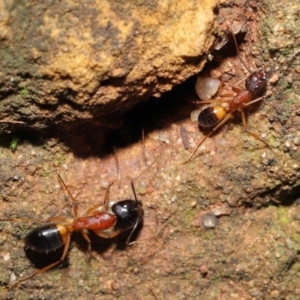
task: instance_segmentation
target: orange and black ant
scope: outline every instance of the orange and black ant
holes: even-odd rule
[[[37,275],[42,273],[52,268],[65,260],[69,248],[71,236],[75,230],[79,230],[83,237],[88,242],[88,251],[91,252],[91,241],[85,230],[90,230],[99,236],[108,239],[113,237],[123,232],[132,229],[126,241],[126,245],[130,244],[131,239],[138,226],[142,221],[144,212],[142,204],[137,198],[133,182],[131,180],[131,186],[134,196],[134,200],[129,199],[116,202],[109,202],[109,187],[107,190],[103,204],[93,206],[87,210],[85,216],[79,217],[75,200],[59,174],[58,176],[60,181],[66,190],[73,203],[73,211],[76,218],[53,217],[48,220],[50,223],[38,227],[29,232],[25,238],[25,247],[36,252],[45,253],[51,252],[63,247],[63,252],[60,259],[37,271],[25,278],[12,285],[9,289],[13,288]],[[14,221],[17,219],[2,219],[1,221]]]
[[[263,96],[267,88],[268,81],[273,73],[272,71],[268,72],[263,69],[251,72],[244,61],[240,56],[238,44],[235,36],[228,22],[224,22],[233,39],[235,46],[237,55],[240,61],[250,74],[245,81],[245,88],[243,89],[236,87],[241,81],[231,88],[234,93],[230,93],[226,95],[210,100],[205,99],[201,101],[201,104],[211,104],[211,106],[202,110],[198,116],[198,123],[200,128],[207,129],[212,128],[206,136],[200,141],[192,154],[185,162],[189,162],[195,155],[200,146],[204,143],[206,139],[214,133],[225,123],[231,118],[236,111],[241,112],[243,127],[247,133],[264,143],[267,147],[271,148],[267,142],[255,134],[248,131],[247,126],[247,122],[245,110],[247,107],[264,99],[267,96]],[[300,53],[298,49],[289,59],[290,61]],[[277,71],[285,65],[281,64],[276,70]]]
[[[210,100],[201,100],[200,104],[212,104],[200,112],[198,116],[198,123],[201,128],[206,129],[213,128],[203,138],[198,144],[191,156],[185,161],[185,163],[189,162],[195,155],[200,146],[214,133],[233,116],[233,114],[237,111],[241,112],[243,126],[246,132],[263,143],[271,149],[270,145],[264,140],[257,135],[251,132],[247,128],[247,121],[245,109],[249,106],[262,100],[267,96],[263,96],[267,88],[267,85],[269,80],[273,74],[273,70],[268,72],[266,70],[262,69],[252,72],[249,70],[244,61],[240,56],[237,41],[233,32],[229,26],[229,30],[232,36],[236,49],[238,57],[241,62],[250,74],[245,81],[245,88],[243,89],[237,87],[238,84],[245,80],[239,81],[236,85],[231,87],[233,93],[226,94],[218,98]],[[299,50],[298,50],[289,57],[290,63],[300,52]],[[281,64],[276,70],[277,71],[281,69],[285,64]]]
[[[248,131],[247,126],[247,122],[245,108],[265,98],[265,96],[262,96],[266,90],[268,79],[271,73],[264,70],[259,70],[251,73],[245,80],[245,88],[243,89],[234,86],[230,87],[235,94],[230,93],[223,96],[223,97],[210,100],[202,100],[200,104],[213,104],[201,111],[198,116],[198,123],[201,128],[207,129],[212,128],[210,132],[206,135],[203,138],[198,144],[195,150],[185,163],[189,162],[192,159],[199,148],[205,141],[209,137],[231,118],[236,111],[241,112],[243,126],[246,132],[255,138],[261,141],[269,147],[270,147],[268,143],[253,133]],[[237,41],[232,33],[234,40],[237,48]],[[242,59],[239,57],[242,63],[246,66]]]
[[[252,73],[246,80],[245,89],[241,89],[235,86],[231,88],[236,94],[235,96],[231,96],[224,98],[219,98],[211,100],[205,100],[201,101],[201,104],[216,104],[206,108],[199,113],[198,118],[198,123],[201,128],[212,128],[210,132],[200,141],[192,154],[186,162],[190,161],[192,159],[199,148],[205,141],[209,137],[221,127],[225,123],[229,120],[236,111],[241,111],[243,126],[246,132],[264,143],[270,148],[269,144],[253,133],[248,131],[247,126],[247,121],[245,112],[245,108],[263,99],[263,96],[256,98],[257,96],[262,94],[266,90],[268,74],[263,70],[259,70]]]

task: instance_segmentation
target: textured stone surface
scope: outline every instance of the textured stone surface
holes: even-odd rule
[[[269,143],[270,147],[246,134],[238,113],[205,142],[197,151],[198,156],[184,164],[205,135],[189,117],[193,108],[203,109],[203,105],[192,104],[190,100],[197,100],[192,79],[159,98],[143,103],[124,116],[124,121],[120,130],[112,132],[106,141],[117,148],[120,174],[118,181],[117,166],[112,147],[107,151],[99,141],[98,128],[73,132],[57,130],[55,138],[46,138],[39,134],[37,138],[19,133],[0,139],[0,218],[28,218],[12,222],[0,222],[0,299],[7,299],[119,299],[246,299],[299,300],[300,241],[300,160],[299,149],[300,103],[299,56],[292,55],[299,50],[299,0],[287,1],[284,6],[277,0],[250,1],[238,0],[225,0],[220,7],[218,19],[223,34],[218,44],[219,50],[213,52],[214,60],[200,76],[220,74],[224,84],[217,96],[226,88],[236,84],[242,88],[244,83],[239,81],[249,74],[237,56],[233,40],[226,44],[230,35],[226,22],[232,25],[240,44],[240,55],[252,71],[263,66],[274,71],[266,97],[260,104],[247,107],[249,129]],[[87,245],[79,233],[74,232],[66,264],[32,278],[17,289],[8,292],[7,285],[33,273],[37,267],[54,261],[62,252],[56,251],[40,257],[36,252],[34,261],[25,256],[23,239],[28,232],[52,216],[72,217],[72,206],[57,178],[57,172],[61,175],[78,204],[78,214],[83,215],[87,209],[102,202],[108,185],[113,182],[109,199],[117,201],[133,197],[130,187],[130,179],[134,180],[138,197],[145,210],[144,222],[135,238],[137,243],[125,248],[126,233],[108,241],[93,235],[92,251],[96,259],[87,261]],[[203,229],[200,222],[206,214],[218,216],[219,221],[214,229]],[[145,143],[140,143],[142,128],[145,133]],[[15,150],[9,149],[17,143]]]
[[[146,100],[151,96],[158,96],[201,70],[214,41],[216,26],[214,9],[219,1],[215,0],[177,2],[178,1],[148,1],[142,4],[138,1],[123,2],[109,1],[90,1],[77,3],[73,1],[50,1],[37,4],[33,1],[19,1],[17,5],[12,1],[2,2],[0,21],[1,41],[0,52],[2,86],[0,90],[2,101],[0,115],[2,119],[8,115],[13,119],[21,120],[33,127],[44,127],[52,124],[76,122],[80,119],[84,122],[88,120],[100,124],[118,128],[121,122],[122,111],[126,111],[137,102]],[[117,118],[106,117],[113,113]]]

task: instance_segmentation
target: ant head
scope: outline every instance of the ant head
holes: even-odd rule
[[[113,204],[111,208],[112,211],[115,215],[117,219],[116,224],[116,228],[121,231],[124,231],[132,228],[132,230],[128,238],[127,239],[126,244],[129,244],[129,242],[131,238],[133,233],[136,229],[139,224],[142,220],[144,212],[141,202],[137,200],[133,182],[131,182],[131,185],[135,200],[124,200]]]
[[[246,89],[251,93],[252,98],[255,98],[261,95],[265,92],[267,86],[268,74],[265,70],[260,70],[253,72],[246,80],[245,85]]]

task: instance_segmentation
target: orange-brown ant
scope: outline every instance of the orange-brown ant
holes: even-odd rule
[[[9,289],[13,288],[37,275],[42,273],[52,268],[65,260],[69,248],[71,235],[75,230],[79,230],[83,237],[88,242],[88,251],[91,252],[91,241],[85,230],[91,230],[97,235],[106,239],[111,238],[127,230],[132,229],[126,241],[126,245],[130,244],[131,239],[138,226],[142,221],[144,212],[142,204],[137,198],[133,182],[131,180],[131,186],[134,196],[134,200],[129,199],[116,202],[109,202],[109,187],[105,195],[104,203],[100,205],[96,205],[88,209],[85,216],[79,217],[75,200],[59,174],[58,176],[60,181],[66,190],[73,203],[73,211],[76,218],[53,217],[49,219],[49,223],[36,228],[29,232],[25,238],[25,247],[37,252],[46,253],[57,250],[63,246],[63,252],[60,259],[41,269],[12,285]],[[17,219],[2,219],[1,221],[14,221]]]
[[[236,111],[241,111],[243,126],[247,133],[258,139],[270,147],[267,143],[255,134],[247,130],[247,121],[245,111],[244,109],[248,106],[253,104],[263,99],[263,96],[256,98],[257,95],[260,95],[266,90],[268,74],[262,69],[251,74],[246,80],[245,85],[246,89],[240,89],[233,85],[232,90],[237,94],[234,96],[226,96],[226,98],[219,98],[211,100],[207,100],[201,101],[201,104],[215,104],[217,105],[210,106],[201,111],[198,116],[198,123],[201,128],[209,128],[213,127],[211,131],[201,140],[192,154],[186,162],[190,161],[192,159],[199,148],[205,141],[209,137],[225,123],[229,120]],[[225,103],[227,105],[220,105]]]
[[[186,163],[190,161],[194,156],[199,148],[205,141],[209,137],[231,118],[236,111],[241,112],[243,127],[247,133],[264,143],[267,147],[271,148],[269,144],[254,133],[248,131],[247,126],[247,122],[245,108],[265,98],[264,94],[267,88],[268,81],[273,73],[272,70],[268,72],[262,69],[252,72],[249,70],[244,61],[240,56],[237,41],[233,32],[229,27],[230,32],[234,41],[239,60],[243,64],[250,74],[245,81],[245,89],[241,89],[236,87],[241,81],[231,88],[235,94],[227,94],[215,99],[209,100],[202,100],[200,104],[212,104],[212,106],[206,108],[199,113],[198,118],[198,122],[199,126],[205,129],[212,128],[210,132],[203,137],[192,154],[185,162]],[[295,53],[290,56],[289,61],[292,61],[300,52],[298,49]],[[281,69],[285,64],[281,64],[276,70],[277,71]]]
[[[202,128],[212,128],[210,132],[203,137],[190,157],[184,162],[187,163],[192,159],[199,148],[205,141],[209,137],[231,118],[236,111],[241,112],[243,126],[246,132],[270,147],[268,143],[253,133],[248,131],[247,126],[247,122],[245,108],[263,99],[264,98],[263,94],[266,90],[268,79],[271,73],[264,70],[259,70],[250,74],[245,81],[245,89],[241,89],[235,86],[230,87],[235,94],[227,94],[220,98],[209,100],[202,100],[200,104],[214,104],[206,108],[199,113],[198,118],[198,125]],[[234,34],[232,33],[233,38],[238,51],[237,43]],[[242,59],[239,57],[242,63],[246,66]],[[249,72],[251,71],[247,68]]]

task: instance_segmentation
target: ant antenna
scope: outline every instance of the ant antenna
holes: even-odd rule
[[[116,164],[117,174],[117,178],[119,182],[121,177],[120,172],[120,168],[119,161],[115,146],[113,148],[114,152],[114,156]]]
[[[60,182],[67,192],[72,202],[73,210],[75,216],[77,217],[78,215],[78,205],[75,199],[72,195],[69,189],[63,180],[61,176],[57,173],[58,179],[59,177]]]
[[[138,214],[138,218],[136,220],[135,224],[130,233],[126,241],[126,245],[130,245],[131,244],[130,241],[133,234],[140,222],[142,218],[142,214]],[[134,196],[136,203],[136,210],[138,210],[138,202],[135,189],[133,181],[131,181],[131,186]]]
[[[228,30],[229,30],[231,34],[236,48],[237,54],[237,55],[239,58],[239,59],[249,73],[251,73],[251,71],[247,66],[245,62],[243,60],[240,55],[240,51],[239,50],[237,41],[235,36],[232,30],[228,24]]]
[[[138,202],[135,189],[133,181],[131,179],[131,186],[134,196],[136,203],[136,207],[138,204]]]

